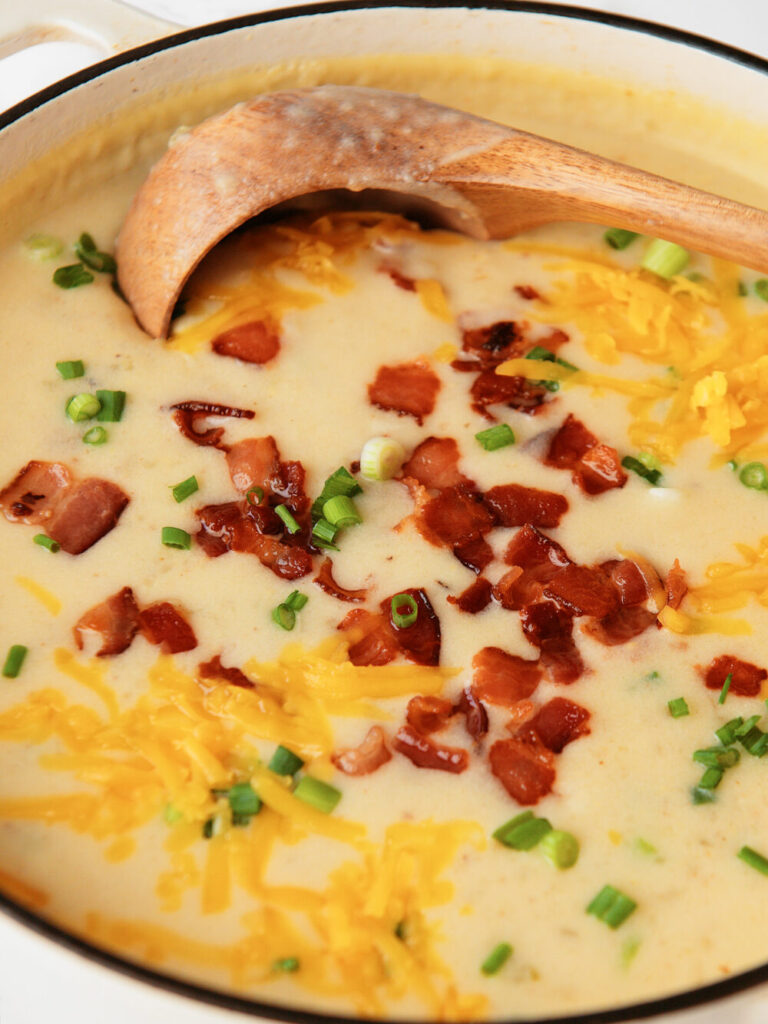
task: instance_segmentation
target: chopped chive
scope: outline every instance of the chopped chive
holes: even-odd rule
[[[300,525],[286,506],[281,504],[275,507],[275,512],[283,522],[290,535],[298,533],[301,529]]]
[[[660,673],[656,670],[652,670],[643,677],[643,681],[648,682],[655,682],[662,678],[661,677]]]
[[[402,465],[405,458],[405,450],[399,442],[391,438],[385,437],[374,437],[365,442],[362,449],[360,459],[360,473],[364,478],[378,481],[389,480],[396,474]]]
[[[732,679],[732,673],[729,673],[726,677],[722,688],[718,698],[718,704],[720,705],[724,704],[728,694],[731,685]]]
[[[13,645],[9,648],[2,670],[2,675],[7,678],[15,678],[19,675],[24,661],[28,652],[28,648],[23,645]]]
[[[657,470],[661,472],[662,466],[660,461],[653,453],[645,451],[640,451],[637,456],[637,460],[648,469],[653,470]]]
[[[58,238],[49,234],[41,233],[33,233],[24,240],[24,247],[29,257],[40,262],[58,257],[62,252],[64,248],[63,242]]]
[[[256,506],[260,505],[264,498],[264,490],[259,486],[255,486],[246,491],[246,499],[248,504],[252,506]]]
[[[107,430],[100,426],[94,426],[85,433],[82,438],[83,442],[92,446],[99,446],[107,442],[108,438]]]
[[[305,607],[309,600],[308,596],[295,589],[288,597],[284,603],[288,607],[295,611],[299,611]]]
[[[291,631],[294,629],[296,621],[296,614],[294,610],[283,603],[272,609],[271,616],[273,621],[284,630]]]
[[[65,412],[69,419],[74,422],[80,422],[92,419],[101,411],[101,403],[98,397],[88,393],[80,393],[71,397],[67,402],[65,408]]]
[[[418,606],[416,601],[412,595],[404,593],[400,593],[392,597],[390,604],[390,611],[391,619],[395,627],[399,629],[403,629],[408,628],[414,624],[418,617]]]
[[[40,533],[35,535],[33,538],[33,542],[38,545],[47,549],[52,553],[57,553],[60,549],[60,544],[51,538],[44,534]]]
[[[333,786],[311,776],[306,775],[301,778],[293,791],[293,795],[322,813],[329,814],[337,806],[343,794]]]
[[[263,803],[248,781],[234,784],[228,791],[228,800],[232,812],[234,824],[236,816],[239,820],[236,824],[247,824],[252,816],[258,814]]]
[[[542,838],[540,844],[540,850],[547,859],[559,870],[564,870],[573,866],[578,859],[580,848],[579,843],[575,836],[566,831],[551,829]]]
[[[116,274],[117,266],[114,257],[109,254],[99,251],[91,235],[87,233],[82,233],[73,248],[79,259],[88,267],[100,273]]]
[[[734,730],[734,736],[739,739],[746,736],[757,724],[760,720],[761,716],[760,714],[756,714],[749,717],[746,721],[742,721]]]
[[[603,236],[604,241],[612,248],[616,250],[622,250],[628,247],[639,235],[637,232],[613,227],[606,230]]]
[[[299,756],[289,749],[282,745],[279,745],[274,752],[269,762],[268,767],[269,770],[281,776],[293,776],[302,768],[305,762]]]
[[[84,376],[85,370],[83,360],[68,360],[64,361],[56,362],[56,367],[62,379],[72,379]]]
[[[199,485],[196,476],[192,475],[183,481],[172,487],[172,494],[174,499],[177,503],[181,503],[187,498],[199,490]]]
[[[768,471],[763,463],[754,461],[747,464],[739,471],[739,481],[745,486],[751,489],[760,490],[764,490],[768,489]]]
[[[80,263],[59,267],[55,270],[52,279],[54,284],[63,289],[71,289],[94,282],[94,276]]]
[[[660,470],[655,468],[650,468],[639,459],[632,456],[627,456],[622,459],[621,464],[624,468],[630,470],[646,480],[653,486],[657,486],[661,478],[662,474]]]
[[[744,862],[764,875],[768,875],[768,859],[750,847],[744,845],[740,850],[737,855]]]
[[[717,737],[724,746],[729,746],[736,740],[736,731],[743,723],[744,719],[740,716],[731,720],[714,732]]]
[[[338,495],[342,495],[350,498],[362,493],[362,488],[345,467],[340,467],[326,479],[320,495],[313,503],[311,511],[313,523],[323,517],[323,506],[329,499]]]
[[[762,299],[768,302],[768,279],[763,278],[756,281],[754,285],[755,293]]]
[[[496,946],[481,964],[481,969],[482,973],[488,976],[496,974],[505,964],[513,952],[513,948],[508,942],[501,942]]]
[[[722,768],[714,767],[708,767],[697,785],[700,790],[714,790],[720,783],[724,773]]]
[[[678,244],[660,239],[653,239],[648,247],[641,262],[641,268],[650,271],[665,279],[669,279],[683,270],[689,262],[690,255],[687,250]]]
[[[161,541],[163,545],[174,548],[188,550],[191,548],[191,537],[189,533],[179,528],[170,526],[162,527],[161,536]]]
[[[312,540],[315,545],[333,550],[338,550],[338,547],[333,543],[339,530],[322,518],[315,522],[312,532]]]
[[[492,834],[493,838],[507,847],[519,850],[530,850],[540,842],[546,834],[552,830],[552,826],[546,819],[535,818],[532,811],[525,811],[499,826]]]
[[[641,939],[637,936],[631,936],[624,941],[621,950],[621,960],[623,968],[628,968],[634,959],[641,945]]]
[[[294,957],[287,957],[277,959],[273,962],[272,969],[279,972],[292,973],[298,971],[300,967],[300,962],[298,958]]]
[[[668,704],[669,713],[673,718],[677,718],[687,716],[690,714],[690,710],[685,698],[680,697],[669,701]]]
[[[595,916],[614,929],[618,928],[633,912],[637,906],[636,902],[612,886],[606,884],[586,908],[586,912]]]
[[[751,756],[762,757],[768,752],[768,733],[765,733],[760,729],[754,726],[749,732],[740,738],[740,742]]]
[[[726,463],[726,467],[732,471],[736,471],[738,468],[738,464],[735,460],[731,459]]]
[[[693,755],[693,760],[707,767],[712,767],[720,769],[726,769],[734,766],[740,761],[740,754],[737,748],[733,747],[724,747],[718,748],[714,747],[695,751]]]
[[[126,392],[118,390],[97,390],[96,395],[101,404],[101,409],[98,414],[97,419],[102,422],[117,422],[121,420],[126,402]]]
[[[515,437],[514,433],[508,424],[502,423],[474,434],[475,438],[486,451],[494,451],[515,443]]]
[[[323,504],[323,518],[333,526],[339,529],[361,524],[363,520],[352,499],[345,495],[336,495]]]
[[[526,359],[536,360],[550,362],[554,362],[576,369],[564,361],[556,358],[554,353],[550,350],[542,346],[536,345],[525,356]],[[559,390],[560,385],[558,381],[549,381],[543,380],[531,382],[543,387],[550,392],[555,392]]]

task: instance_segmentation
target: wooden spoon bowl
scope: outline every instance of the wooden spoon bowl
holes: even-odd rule
[[[155,166],[135,198],[118,238],[119,284],[143,329],[155,337],[167,336],[173,310],[187,279],[206,254],[235,228],[271,207],[333,190],[361,193],[375,190],[377,199],[396,197],[402,210],[431,218],[476,238],[503,238],[552,221],[576,221],[612,225],[659,237],[768,273],[768,213],[550,140],[408,95],[356,87],[326,86],[263,95],[206,121],[177,140]]]

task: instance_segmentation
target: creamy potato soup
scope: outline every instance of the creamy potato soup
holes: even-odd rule
[[[115,236],[156,150],[145,134],[115,157],[62,183],[45,202],[13,190],[0,264],[7,366],[0,405],[0,556],[3,602],[0,702],[0,888],[12,898],[100,946],[160,970],[261,1000],[346,1014],[464,1020],[552,1015],[633,1003],[722,979],[768,959],[768,825],[765,818],[768,541],[767,281],[759,275],[637,236],[560,224],[509,241],[481,243],[376,211],[295,216],[238,231],[208,258],[187,287],[166,342],[144,336],[113,284]],[[471,89],[477,67],[460,65],[458,85],[427,62],[403,65],[403,84],[450,102]],[[394,65],[379,75],[320,64],[293,74],[303,84],[332,79],[398,86]]]

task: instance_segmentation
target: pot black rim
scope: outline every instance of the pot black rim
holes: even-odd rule
[[[768,60],[711,39],[680,29],[627,16],[562,4],[513,0],[332,0],[231,18],[173,33],[131,49],[76,72],[39,91],[0,114],[0,131],[50,101],[115,69],[196,40],[262,24],[336,12],[353,12],[391,8],[492,10],[534,14],[600,24],[684,45],[768,75]],[[0,911],[32,931],[75,954],[150,987],[240,1014],[299,1024],[362,1024],[362,1018],[290,1007],[248,998],[165,974],[110,952],[68,931],[0,891]],[[768,982],[768,962],[716,982],[650,1000],[592,1012],[533,1018],[503,1018],[498,1024],[610,1024],[659,1016],[715,1002]],[[424,1024],[423,1020],[382,1019],[383,1024]]]

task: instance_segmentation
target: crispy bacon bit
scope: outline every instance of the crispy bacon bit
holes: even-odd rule
[[[423,735],[429,734],[443,728],[454,713],[454,706],[448,699],[431,695],[418,695],[410,699],[406,712],[406,721],[413,730]]]
[[[424,360],[392,366],[383,366],[378,369],[374,382],[368,386],[369,399],[372,404],[386,411],[393,411],[401,415],[412,415],[421,426],[424,417],[433,411],[440,386],[440,380]]]
[[[207,662],[201,663],[198,667],[198,674],[202,679],[218,681],[222,680],[239,687],[247,689],[254,689],[255,685],[238,667],[226,667],[222,665],[220,656],[216,655]]]
[[[229,446],[222,441],[224,431],[224,427],[210,428],[203,430],[197,430],[198,420],[203,420],[207,417],[212,416],[253,419],[255,414],[252,410],[245,410],[204,401],[192,400],[178,403],[172,406],[173,418],[183,435],[196,444],[202,446],[212,446],[226,452]]]
[[[263,364],[274,358],[280,350],[280,336],[275,324],[266,320],[257,320],[233,328],[217,336],[211,343],[213,351],[220,355],[235,358],[248,363]]]
[[[453,548],[453,554],[463,565],[477,573],[481,572],[494,560],[494,552],[489,543],[482,536],[455,544]]]
[[[541,745],[539,750],[530,744],[513,738],[496,741],[489,750],[489,759],[492,771],[510,795],[520,804],[526,806],[534,805],[552,789],[555,779],[555,771],[553,765],[553,755]]]
[[[405,275],[396,268],[386,264],[382,264],[378,269],[389,276],[396,286],[406,291],[416,292],[416,284],[415,280]]]
[[[393,740],[393,747],[408,758],[416,767],[435,769],[458,774],[466,770],[469,763],[469,758],[466,750],[437,744],[429,738],[416,732],[408,725],[404,725],[398,731]]]
[[[532,719],[535,715],[537,708],[533,701],[529,700],[520,700],[509,709],[510,713],[509,718],[505,726],[508,731],[514,735],[517,733],[520,727]]]
[[[500,321],[480,328],[464,330],[462,337],[462,347],[464,351],[474,356],[476,360],[472,365],[475,370],[493,369],[503,361],[523,354],[525,343],[523,333],[514,321]]]
[[[753,697],[760,694],[762,683],[768,676],[768,672],[764,669],[730,655],[723,655],[714,659],[706,669],[700,670],[704,678],[707,688],[721,690],[727,677],[731,674],[731,681],[728,693],[733,695]]]
[[[445,488],[439,495],[427,502],[421,510],[418,523],[429,540],[449,545],[458,545],[477,539],[490,530],[493,525],[492,516],[485,507],[479,495],[460,486]]]
[[[387,745],[385,732],[380,726],[374,725],[369,730],[362,742],[357,747],[344,749],[332,754],[331,759],[334,765],[341,771],[348,775],[359,776],[370,774],[389,761],[392,756]]]
[[[567,685],[576,681],[584,671],[584,663],[572,637],[573,620],[566,610],[560,608],[551,601],[544,601],[525,606],[520,614],[523,631],[528,640],[540,649],[540,664],[554,682]]]
[[[597,444],[597,438],[585,427],[583,423],[570,413],[563,424],[551,440],[549,449],[544,460],[547,465],[561,469],[573,469],[590,448]]]
[[[453,438],[428,437],[417,446],[402,469],[402,476],[414,478],[425,487],[438,490],[459,485],[463,485],[469,488],[473,488],[475,483],[458,470],[458,464],[460,455],[457,443]]]
[[[542,598],[543,586],[571,562],[563,547],[533,527],[526,525],[514,535],[508,546],[503,560],[514,567],[499,580],[494,588],[494,598],[506,609],[517,610]]]
[[[529,524],[535,527],[557,527],[569,506],[566,497],[556,493],[512,483],[493,487],[484,494],[483,501],[501,526],[511,527]]]
[[[362,603],[367,597],[368,593],[367,589],[348,590],[340,586],[333,578],[333,564],[330,557],[326,557],[323,562],[318,573],[313,582],[327,593],[341,601],[353,603]]]
[[[348,655],[354,665],[382,665],[390,663],[399,653],[412,662],[424,665],[439,665],[441,637],[439,620],[425,592],[420,589],[410,589],[402,592],[413,597],[417,605],[417,619],[410,627],[397,628],[391,620],[391,596],[382,601],[380,614],[370,612],[364,609],[353,609],[338,626],[339,630],[354,631]]]
[[[544,704],[535,715],[518,733],[518,738],[523,738],[523,734],[531,730],[544,746],[554,753],[560,753],[566,745],[580,737],[589,734],[590,730],[587,724],[592,714],[588,710],[565,698],[557,697]]]
[[[188,651],[197,647],[197,639],[190,625],[176,607],[169,602],[156,602],[143,609],[140,613],[140,627],[143,635],[152,645],[162,645],[163,653],[174,654]]]
[[[409,595],[415,600],[417,607],[417,619],[412,625],[402,628],[396,626],[391,618],[391,607],[392,595],[381,602],[381,609],[388,619],[388,624],[402,652],[407,659],[421,665],[438,665],[440,657],[441,633],[439,620],[424,589],[409,589],[401,592]]]
[[[473,583],[457,596],[449,595],[446,601],[457,606],[460,611],[470,614],[476,614],[483,610],[490,602],[492,598],[493,588],[489,580],[480,575]]]
[[[677,558],[675,560],[667,575],[665,582],[665,586],[667,605],[673,609],[678,610],[688,590],[687,577],[685,572],[681,567]]]
[[[230,550],[254,554],[268,568],[281,578],[292,580],[307,575],[313,568],[311,553],[298,545],[266,535],[267,529],[271,533],[279,533],[284,526],[271,509],[247,506],[245,502],[231,502],[206,506],[194,512],[202,525],[194,538],[209,557],[217,557]]]
[[[610,489],[623,487],[627,479],[615,449],[600,442],[574,415],[570,414],[552,440],[544,460],[545,464],[562,469],[570,469],[575,483],[587,494],[596,495]]]
[[[636,563],[628,559],[622,559],[602,563],[599,568],[610,576],[611,581],[618,591],[621,604],[625,606],[631,606],[644,603],[650,596],[645,576]]]
[[[30,524],[39,524],[50,518],[60,495],[71,483],[71,475],[67,467],[60,463],[52,463],[33,460],[28,463],[0,493],[0,507],[9,521]]]
[[[255,486],[261,487],[265,492],[269,492],[271,480],[278,474],[280,466],[279,452],[274,437],[270,436],[244,439],[230,447],[226,454],[227,463],[232,483],[239,492],[245,493]]]
[[[113,482],[97,478],[87,478],[73,484],[62,492],[47,523],[46,532],[64,551],[74,555],[81,553],[89,548],[114,528],[129,501],[128,495]]]
[[[542,675],[542,671],[537,661],[530,661],[509,653],[497,647],[484,647],[474,655],[472,662],[473,670],[472,692],[480,699],[492,704],[511,707],[520,701],[529,698],[537,687]]]
[[[251,542],[249,550],[256,555],[262,565],[270,569],[275,575],[287,580],[293,580],[301,578],[311,572],[313,567],[312,554],[301,547],[284,542],[270,536],[259,536]]]
[[[399,653],[397,641],[384,615],[372,613],[364,609],[355,609],[348,613],[337,628],[341,630],[353,632],[353,638],[348,651],[349,660],[356,666],[380,666],[390,663]]]
[[[656,621],[656,613],[649,611],[644,606],[621,606],[601,619],[594,619],[583,626],[584,632],[606,646],[617,646],[628,642],[643,632]]]
[[[455,710],[464,715],[466,728],[471,738],[477,742],[488,732],[489,724],[488,714],[484,705],[473,692],[471,687],[466,687],[462,692],[460,697],[455,706]]]
[[[515,292],[522,298],[528,300],[532,300],[540,298],[540,294],[535,287],[528,285],[515,285],[514,288]]]
[[[84,633],[93,632],[100,634],[103,644],[96,653],[97,657],[113,656],[121,653],[129,647],[140,626],[140,613],[132,590],[129,586],[124,588],[84,613],[76,623],[73,630],[76,644],[79,649],[84,649]]]
[[[607,576],[598,568],[572,564],[559,570],[544,587],[544,594],[575,615],[585,615],[604,617],[614,610],[619,604],[619,594]]]
[[[481,371],[471,386],[472,408],[490,421],[496,418],[487,411],[489,406],[502,403],[518,411],[530,414],[535,413],[544,402],[548,393],[545,388],[535,384],[522,377],[499,375],[492,369]]]

